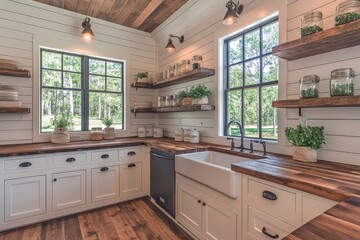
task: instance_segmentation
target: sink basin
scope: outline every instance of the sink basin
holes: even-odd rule
[[[205,152],[200,152],[177,155],[175,157],[175,170],[176,172],[194,180],[203,184],[232,198],[238,198],[238,185],[237,174],[231,170],[231,164],[239,162],[248,161],[253,159],[212,151],[203,151]]]

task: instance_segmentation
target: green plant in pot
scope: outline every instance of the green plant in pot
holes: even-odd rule
[[[293,146],[294,156],[293,154],[293,159],[296,160],[310,162],[317,162],[317,150],[321,148],[323,144],[325,144],[324,130],[324,126],[318,127],[314,127],[308,126],[304,127],[299,125],[295,128],[287,127],[285,130],[286,137]]]
[[[104,129],[104,139],[106,140],[115,139],[116,135],[115,133],[115,129],[112,127],[110,126],[113,124],[113,120],[109,117],[102,119],[102,123],[106,126]]]
[[[137,77],[137,82],[143,83],[147,83],[148,81],[148,72],[141,72],[136,75]]]
[[[72,116],[63,114],[62,115],[58,115],[51,119],[51,123],[54,127],[54,130],[51,134],[51,142],[54,143],[66,143],[70,142],[70,135],[68,132],[69,128],[73,126]]]
[[[183,89],[185,90],[181,90],[177,95],[179,102],[183,103],[181,104],[184,105],[191,105],[192,103],[190,91],[187,89]]]
[[[209,99],[207,98],[212,95],[212,91],[207,88],[204,84],[199,84],[201,85],[193,86],[190,90],[190,95],[193,100],[193,104],[209,104]]]

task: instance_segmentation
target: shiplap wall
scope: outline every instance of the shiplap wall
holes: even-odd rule
[[[267,4],[278,6],[284,5],[285,11],[279,9],[280,15],[280,33],[285,32],[280,41],[294,40],[300,37],[299,27],[302,15],[308,11],[319,10],[323,12],[325,29],[333,27],[336,5],[343,0],[289,0],[285,1],[269,0],[240,1],[245,5],[245,11],[240,18],[241,23],[231,27],[224,27],[221,22],[225,11],[225,1],[199,1],[191,1],[166,22],[152,33],[158,44],[158,70],[162,71],[167,65],[176,63],[183,59],[187,59],[196,54],[204,55],[205,67],[215,68],[217,73],[219,72],[218,61],[221,57],[218,45],[219,39],[244,27],[245,23],[249,24],[262,18]],[[326,144],[323,149],[319,151],[319,159],[360,165],[360,151],[358,147],[360,143],[360,108],[317,108],[315,109],[304,109],[303,114],[307,119],[307,123],[312,126],[325,126]],[[359,74],[360,70],[360,46],[285,63],[281,61],[280,70],[286,72],[280,76],[279,89],[279,99],[294,99],[299,98],[299,78],[304,75],[315,74],[319,75],[321,79],[320,86],[320,96],[329,96],[329,83],[331,70],[338,68],[349,67],[353,68],[357,74],[355,88],[355,93],[360,94]],[[196,113],[182,113],[162,114],[158,116],[158,122],[166,131],[166,136],[174,136],[174,129],[181,128],[199,128],[202,135],[201,140],[218,143],[227,143],[224,137],[219,137],[218,128],[221,124],[221,114],[218,110],[214,112]],[[291,154],[291,149],[288,144],[283,133],[284,128],[288,126],[296,126],[300,121],[297,110],[279,110],[279,141],[275,143],[269,143],[269,151]],[[165,95],[175,93],[182,89],[196,84],[203,83],[215,90],[215,94],[210,101],[216,105],[217,109],[222,109],[217,93],[221,93],[218,89],[221,85],[222,77],[217,74],[216,76],[184,84],[166,88],[159,91],[158,95]],[[175,53],[168,54],[164,49],[168,33],[184,34],[186,40],[182,45],[177,44]]]
[[[150,34],[92,18],[91,23],[96,36],[92,43],[84,43],[79,35],[82,30],[81,24],[85,16],[29,0],[1,0],[0,7],[0,58],[16,60],[32,72],[32,79],[0,76],[0,84],[5,84],[17,86],[23,106],[31,108],[31,114],[0,114],[0,145],[24,143],[29,143],[35,141],[47,141],[50,136],[37,136],[39,105],[34,103],[38,96],[32,95],[38,85],[38,61],[36,52],[39,48],[36,43],[35,39],[43,39],[42,36],[51,37],[52,46],[47,46],[46,40],[42,40],[42,46],[57,48],[61,50],[61,45],[71,45],[70,51],[84,54],[89,53],[95,56],[126,60],[126,113],[127,131],[117,132],[118,136],[129,136],[136,135],[138,126],[146,124],[155,124],[157,115],[145,115],[134,118],[130,113],[130,107],[134,101],[155,101],[155,92],[150,90],[136,90],[130,88],[130,82],[134,80],[136,72],[145,71],[154,72],[156,68],[156,53],[155,44]],[[83,134],[83,138],[87,138],[89,134]],[[76,43],[81,47],[75,47]],[[60,43],[58,48],[56,42]]]

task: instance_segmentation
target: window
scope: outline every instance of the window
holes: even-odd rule
[[[278,95],[279,63],[278,58],[272,55],[272,47],[278,45],[279,34],[278,19],[273,19],[265,23],[260,24],[253,28],[225,40],[224,45],[224,60],[225,122],[224,135],[239,135],[239,130],[236,125],[231,126],[229,132],[226,132],[226,124],[233,120],[238,121],[244,128],[244,135],[249,138],[276,139],[278,135],[277,112],[272,106],[272,101],[276,100]]]
[[[101,120],[106,117],[111,118],[114,122],[113,127],[123,130],[123,62],[114,61],[67,53],[44,49],[41,49],[41,132],[49,132],[54,129],[50,122],[54,117],[65,114],[71,116],[73,124],[72,130],[77,131],[86,131],[94,127],[103,127]]]

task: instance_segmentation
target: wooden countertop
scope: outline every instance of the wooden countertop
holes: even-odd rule
[[[289,156],[274,154],[268,154],[265,159],[260,153],[253,154],[241,153],[237,151],[231,151],[228,147],[206,143],[194,144],[179,142],[166,138],[154,139],[156,138],[123,138],[114,140],[106,140],[97,142],[91,141],[73,142],[66,144],[61,144],[41,143],[4,146],[0,146],[0,157],[34,154],[95,149],[145,145],[156,148],[176,154],[187,153],[199,151],[212,150],[251,158],[259,160],[238,163],[232,165],[232,170],[310,193],[340,202],[340,203],[298,229],[284,239],[290,240],[309,239],[334,239],[338,240],[343,239],[360,239],[360,166],[351,165],[322,161],[315,163],[306,163],[295,161]]]

